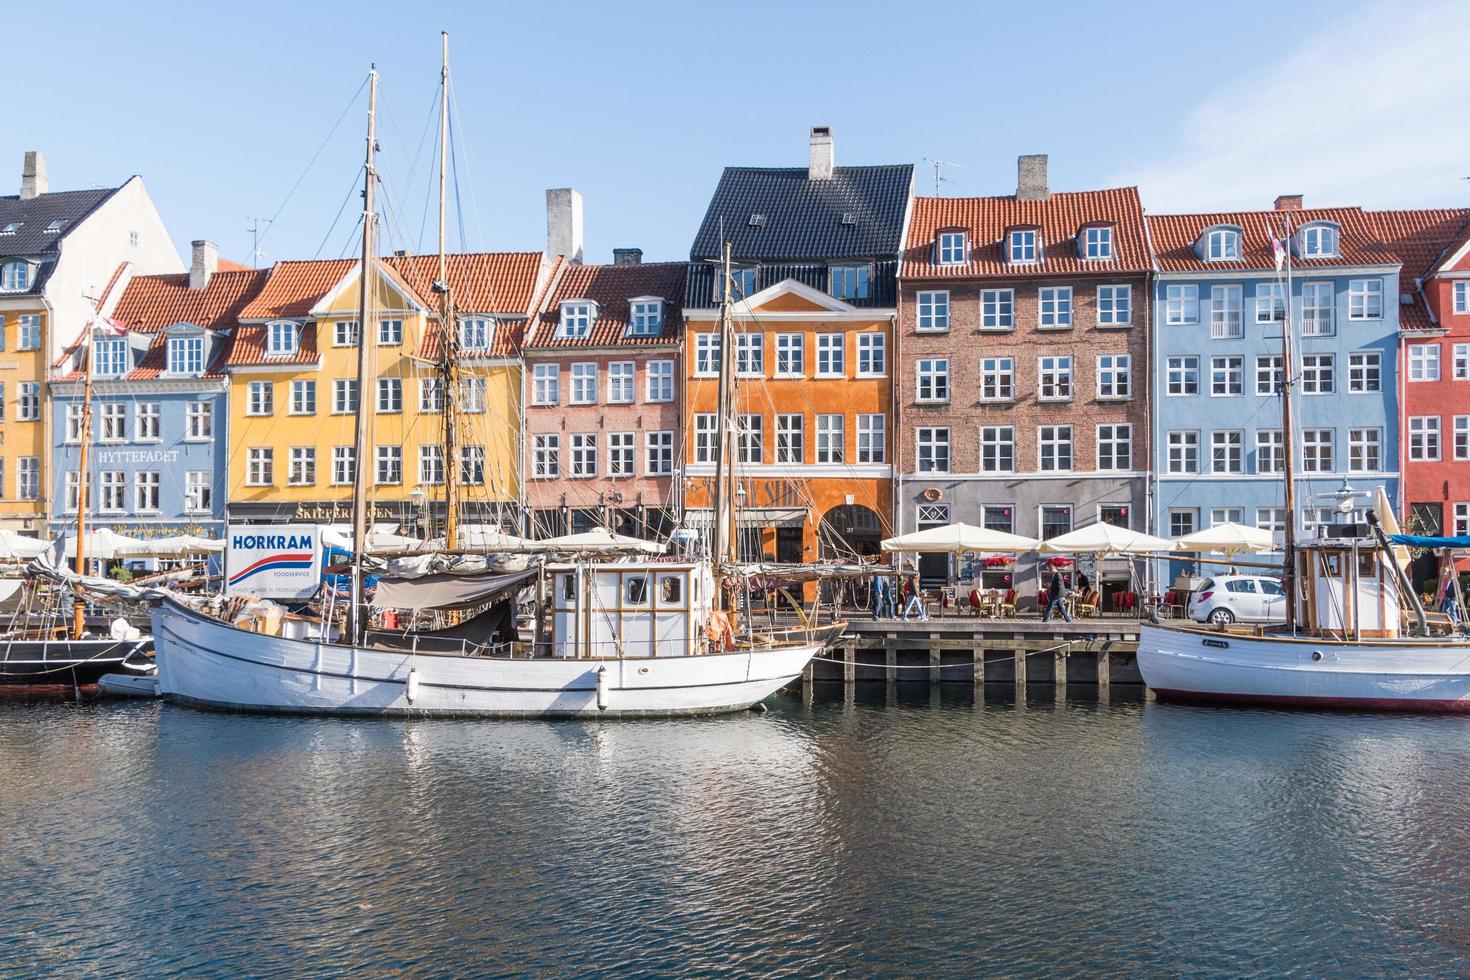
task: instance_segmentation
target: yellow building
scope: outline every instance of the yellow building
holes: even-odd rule
[[[444,393],[437,362],[441,343],[436,256],[394,256],[375,265],[375,321],[364,334],[358,327],[360,269],[354,260],[277,263],[257,297],[242,310],[226,365],[230,386],[228,519],[266,523],[294,520],[345,524],[350,518],[358,418],[365,413],[369,426],[372,520],[420,531],[426,521],[443,516],[445,496]],[[492,523],[513,513],[521,497],[521,383],[519,347],[528,314],[544,289],[552,267],[539,252],[450,255],[446,277],[455,302],[459,349],[455,444],[464,521]],[[356,391],[359,348],[367,350],[371,389]]]

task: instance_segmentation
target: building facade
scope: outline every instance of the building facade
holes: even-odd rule
[[[119,281],[134,272],[171,273],[183,267],[140,178],[135,177],[116,188],[50,192],[43,155],[29,151],[25,156],[19,195],[0,197],[0,526],[31,534],[44,532],[49,505],[51,431],[45,398],[49,369],[65,345],[75,339]]]
[[[524,343],[525,464],[528,506],[535,536],[577,533],[599,525],[629,536],[660,538],[674,527],[674,475],[679,455],[681,372],[682,297],[686,268],[685,263],[641,263],[638,250],[624,250],[614,265],[564,265]]]
[[[1403,265],[1399,280],[1400,308],[1399,388],[1401,409],[1399,423],[1403,485],[1400,522],[1424,534],[1470,534],[1470,209],[1438,209],[1370,213],[1380,235]],[[1432,576],[1433,567],[1423,567],[1420,571]]]
[[[900,445],[896,486],[898,528],[904,533],[959,521],[1034,537],[1049,538],[1098,521],[1144,530],[1146,522],[1149,380],[1148,336],[1150,255],[1139,197],[1135,188],[1052,194],[1047,186],[1046,157],[1021,157],[1016,195],[984,198],[917,198],[900,279],[898,400]],[[946,577],[948,561],[937,555],[920,566],[930,581]],[[989,585],[1008,585],[1012,574],[1028,575],[1030,558],[1014,569],[997,572]]]
[[[1399,494],[1398,385],[1399,261],[1383,243],[1368,216],[1358,208],[1304,209],[1300,196],[1283,196],[1272,211],[1148,217],[1158,267],[1154,288],[1154,528],[1169,538],[1230,520],[1280,532],[1285,523],[1280,389],[1284,378],[1281,339],[1288,304],[1286,275],[1278,270],[1271,236],[1286,237],[1292,264],[1289,304],[1297,362],[1289,367],[1296,384],[1297,529],[1308,533],[1325,519],[1333,501],[1321,498],[1348,482],[1362,492],[1383,485],[1393,501]]]
[[[912,194],[912,166],[835,167],[831,130],[818,126],[811,130],[807,168],[726,168],[692,247],[685,298],[683,467],[681,477],[687,524],[708,530],[713,506],[715,412],[718,400],[720,267],[725,242],[732,251],[739,443],[741,550],[745,557],[795,562],[878,554],[880,540],[891,532],[892,422],[892,345],[897,263]]]
[[[223,537],[229,441],[226,380],[222,368],[229,345],[228,329],[267,277],[265,271],[220,267],[213,244],[194,242],[194,262],[189,274],[132,277],[111,307],[111,322],[127,329],[125,335],[93,326],[63,355],[50,386],[53,473],[50,516],[54,535],[73,527],[78,512],[86,362],[90,357],[93,371],[91,437],[88,444],[87,497],[90,523],[143,539],[182,534]]]

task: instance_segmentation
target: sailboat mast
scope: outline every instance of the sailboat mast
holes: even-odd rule
[[[714,559],[717,572],[738,560],[735,509],[735,499],[738,480],[735,473],[738,439],[735,418],[735,366],[734,333],[731,312],[732,297],[731,246],[727,241],[724,246],[721,270],[722,294],[719,328],[719,347],[720,359],[716,424],[716,453],[714,514]],[[722,595],[725,587],[719,585]]]
[[[1294,633],[1297,629],[1295,456],[1293,392],[1295,382],[1292,337],[1292,254],[1290,217],[1284,218],[1285,235],[1284,239],[1286,280],[1284,291],[1284,314],[1282,345],[1282,439],[1284,458],[1284,533],[1283,588],[1285,595],[1285,623],[1287,630]]]
[[[445,547],[452,550],[458,546],[457,534],[459,503],[459,472],[456,457],[458,382],[457,376],[458,334],[454,324],[453,297],[447,278],[446,234],[447,165],[449,115],[448,110],[448,33],[441,31],[442,51],[441,70],[438,223],[438,277],[434,286],[440,297],[440,326],[441,334],[439,370],[442,402],[444,479],[446,496]]]
[[[79,576],[85,574],[86,554],[85,545],[87,529],[87,515],[89,503],[89,486],[88,471],[92,413],[94,342],[95,323],[89,323],[84,336],[83,356],[85,363],[78,471],[77,534],[74,569]],[[73,606],[72,639],[80,639],[85,629],[85,603],[78,594]]]
[[[374,196],[376,177],[375,163],[376,139],[377,72],[374,65],[370,71],[368,126],[364,171],[362,251],[360,266],[359,311],[359,340],[356,376],[358,407],[356,425],[353,495],[353,557],[348,625],[352,642],[358,642],[365,631],[366,619],[362,611],[364,558],[368,545],[368,485],[369,420],[372,414],[364,410],[365,401],[374,394],[367,389],[371,379],[369,331],[373,322],[373,307],[376,296],[374,235],[376,218]]]

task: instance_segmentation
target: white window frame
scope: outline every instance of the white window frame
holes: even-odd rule
[[[1015,401],[1015,362],[1013,356],[983,357],[980,362],[980,401],[1004,403]]]
[[[1038,358],[1037,383],[1037,400],[1041,402],[1064,402],[1071,401],[1075,398],[1074,369],[1073,358],[1069,355],[1046,355]]]
[[[916,428],[916,470],[921,473],[951,473],[952,461],[952,446],[950,429],[946,426],[921,426]]]
[[[1196,474],[1200,472],[1200,432],[1196,430],[1169,430],[1166,435],[1166,472],[1171,475]]]
[[[880,331],[864,331],[856,334],[856,356],[857,360],[855,377],[870,379],[883,378],[887,376],[887,353],[886,334]]]
[[[569,374],[569,405],[597,405],[598,375],[598,362],[575,362],[570,365]]]
[[[796,379],[805,377],[805,335],[801,333],[781,333],[775,335],[774,345],[775,351],[774,378],[783,379]]]
[[[1073,288],[1069,286],[1049,286],[1038,289],[1038,329],[1070,329],[1073,325]]]
[[[1039,229],[1033,228],[1018,228],[1007,231],[1006,248],[1007,261],[1011,264],[1034,264],[1040,261],[1042,247]]]
[[[634,404],[636,397],[636,361],[615,361],[608,363],[606,395],[607,404]]]
[[[948,357],[920,358],[915,361],[916,382],[915,401],[921,404],[937,404],[949,402],[950,396],[950,366]]]
[[[1008,332],[1015,330],[1015,291],[1011,288],[983,289],[980,294],[980,309],[981,315],[979,329],[983,331]]]
[[[1107,400],[1127,400],[1132,398],[1131,371],[1131,354],[1099,354],[1096,359],[1097,398]]]
[[[1042,472],[1073,472],[1075,465],[1075,435],[1073,425],[1043,425],[1038,428],[1038,470]]]
[[[1407,345],[1408,375],[1407,380],[1412,383],[1423,382],[1436,382],[1440,380],[1440,346],[1438,342],[1416,343]]]
[[[979,437],[979,468],[982,473],[1015,473],[1016,450],[1015,427],[1011,425],[980,426]]]
[[[532,365],[532,392],[531,405],[536,406],[554,406],[559,404],[559,365],[555,363],[540,362]]]
[[[845,356],[846,352],[846,335],[841,333],[818,333],[816,337],[816,371],[814,377],[821,379],[846,378]]]
[[[967,262],[969,253],[967,233],[963,231],[950,230],[939,232],[936,237],[935,252],[935,265],[959,265]]]
[[[1171,326],[1197,325],[1200,321],[1199,285],[1191,283],[1165,283],[1165,324]]]
[[[1113,242],[1113,227],[1094,225],[1084,228],[1084,244],[1082,257],[1087,260],[1100,261],[1110,260],[1114,258]]]
[[[645,370],[645,402],[650,403],[666,403],[673,402],[675,398],[674,360],[655,360],[647,363]]]
[[[1377,278],[1360,278],[1350,280],[1348,294],[1348,319],[1352,321],[1375,320],[1382,319],[1384,310],[1384,285],[1382,280]]]
[[[925,332],[942,333],[949,331],[950,311],[950,294],[948,290],[926,290],[917,292],[916,299],[916,332]]]
[[[1099,327],[1118,327],[1132,325],[1132,286],[1128,284],[1106,284],[1097,286],[1097,323]]]
[[[278,320],[266,323],[266,338],[265,357],[270,358],[278,358],[294,356],[299,352],[301,325],[292,320]]]
[[[1243,319],[1243,286],[1239,284],[1219,284],[1211,286],[1210,294],[1210,336],[1212,340],[1228,340],[1244,338]]]
[[[1096,470],[1100,472],[1126,472],[1132,470],[1133,448],[1132,427],[1130,423],[1106,423],[1097,425],[1097,445]]]
[[[1348,393],[1381,394],[1382,386],[1382,357],[1379,351],[1355,351],[1349,353]]]
[[[1414,462],[1437,462],[1441,460],[1443,443],[1441,417],[1436,415],[1430,416],[1411,416],[1407,418],[1408,446],[1408,459]]]

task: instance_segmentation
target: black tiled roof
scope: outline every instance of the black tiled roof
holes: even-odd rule
[[[116,188],[46,193],[25,201],[14,195],[0,197],[0,231],[13,222],[19,222],[20,226],[11,234],[0,234],[0,258],[38,256],[57,253],[60,240],[82,220],[111,196]],[[66,223],[56,232],[45,231],[52,222],[59,219]]]
[[[736,260],[833,259],[898,255],[902,247],[903,223],[912,185],[913,166],[905,165],[837,167],[829,180],[809,181],[806,168],[725,168],[690,253],[693,260],[715,258],[722,252],[721,224]],[[751,223],[752,214],[764,216],[759,228]],[[843,224],[844,215],[852,215],[852,224]]]

